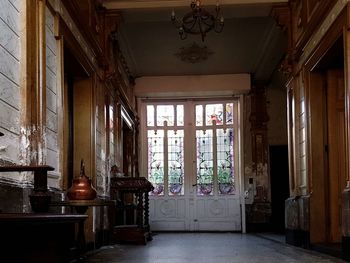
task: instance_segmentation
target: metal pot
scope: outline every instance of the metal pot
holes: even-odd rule
[[[91,179],[85,175],[85,167],[83,159],[81,162],[80,176],[74,178],[72,182],[72,187],[68,189],[67,193],[67,197],[71,200],[91,200],[95,199],[97,194],[95,189],[93,188],[91,183]]]

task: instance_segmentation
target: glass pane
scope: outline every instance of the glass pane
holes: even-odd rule
[[[226,106],[226,124],[233,124],[233,103],[227,103]]]
[[[174,126],[174,106],[172,105],[161,105],[157,106],[157,126],[164,126],[164,121],[166,121],[168,126]]]
[[[154,106],[152,105],[148,105],[147,108],[147,126],[154,126]]]
[[[196,126],[203,126],[203,106],[201,105],[196,105]]]
[[[206,118],[206,124],[208,125],[212,125],[212,121],[216,121],[216,125],[222,125],[223,119],[223,104],[207,104],[205,110],[207,111],[205,112]]]
[[[234,194],[235,190],[234,177],[234,156],[233,152],[234,138],[233,129],[226,129],[225,131],[222,129],[218,129],[217,132],[217,172],[218,178],[219,194]]]
[[[183,126],[184,124],[184,105],[177,105],[177,126]]]
[[[183,185],[184,179],[184,159],[183,152],[184,148],[183,142],[184,138],[184,134],[183,130],[178,130],[177,132],[173,131],[168,131],[168,185],[169,195],[184,195],[184,189]]]
[[[196,131],[196,135],[197,157],[197,195],[213,195],[213,154],[212,139],[213,135],[211,130],[204,131],[200,130],[201,131]]]
[[[156,132],[154,131],[148,131],[148,177],[149,181],[153,184],[154,188],[150,195],[164,195],[164,131],[161,130]]]

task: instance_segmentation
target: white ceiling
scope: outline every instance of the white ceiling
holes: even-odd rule
[[[133,1],[129,0],[117,1],[108,0],[103,3],[108,8],[119,7],[123,20],[120,27],[118,36],[121,48],[132,74],[137,77],[142,76],[189,75],[204,75],[238,73],[251,73],[254,79],[264,81],[269,80],[282,58],[286,48],[286,38],[285,34],[270,15],[273,1],[249,0],[243,1],[235,0],[225,1],[221,0],[220,3],[227,2],[232,4],[222,4],[221,8],[225,19],[225,25],[222,33],[209,32],[203,43],[199,35],[188,35],[187,40],[180,40],[177,30],[170,21],[170,15],[173,8],[179,18],[191,10],[189,6],[191,1],[172,1],[168,0],[158,1]],[[180,48],[189,46],[194,42],[200,46],[206,46],[213,54],[205,61],[197,63],[182,62],[175,54],[179,52]],[[206,10],[213,11],[215,7],[206,3],[216,4],[216,1],[202,1]],[[139,8],[143,5],[148,5],[148,7]],[[254,2],[256,4],[241,4]],[[177,7],[169,7],[170,4]],[[184,6],[184,2],[189,5]]]

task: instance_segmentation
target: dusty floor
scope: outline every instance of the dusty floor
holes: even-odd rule
[[[249,234],[227,233],[161,233],[154,235],[153,241],[149,242],[146,246],[138,245],[116,245],[103,248],[88,257],[86,262],[93,263],[179,263],[184,263],[188,262],[195,263],[286,263],[298,262],[317,263],[346,262],[339,259],[315,252],[295,247]]]

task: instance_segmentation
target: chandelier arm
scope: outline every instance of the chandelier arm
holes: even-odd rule
[[[181,40],[185,40],[187,38],[187,34],[184,30],[182,34],[179,33],[180,37]]]
[[[222,32],[224,25],[224,20],[221,14],[221,10],[218,4],[215,9],[215,13],[211,13],[207,11],[201,6],[201,2],[199,1],[192,0],[190,7],[191,7],[191,12],[185,14],[182,20],[175,18],[175,12],[173,11],[171,19],[174,26],[178,29],[180,37],[182,40],[187,38],[187,34],[196,34],[194,35],[200,34],[203,42],[207,32],[212,30],[218,33]]]
[[[206,32],[203,32],[202,25],[201,21],[203,20],[200,18],[199,19],[199,28],[202,40],[203,43],[204,41],[204,37],[205,39]]]
[[[221,33],[223,30],[224,25],[222,23],[222,27],[221,25],[220,29],[214,28],[214,32],[219,33]]]
[[[172,21],[174,26],[178,29],[182,26],[182,23],[177,19]]]
[[[197,17],[196,19],[194,19],[189,27],[188,26],[187,24],[189,24],[189,23],[183,24],[183,27],[186,32],[190,33],[194,32],[192,30],[194,29],[197,23],[198,19]]]
[[[214,28],[215,24],[215,21],[211,20],[210,21],[211,23],[210,24],[206,22],[208,21],[205,20],[201,20],[203,21],[203,25],[204,24],[209,28],[211,28],[208,30],[212,30],[210,29]]]

